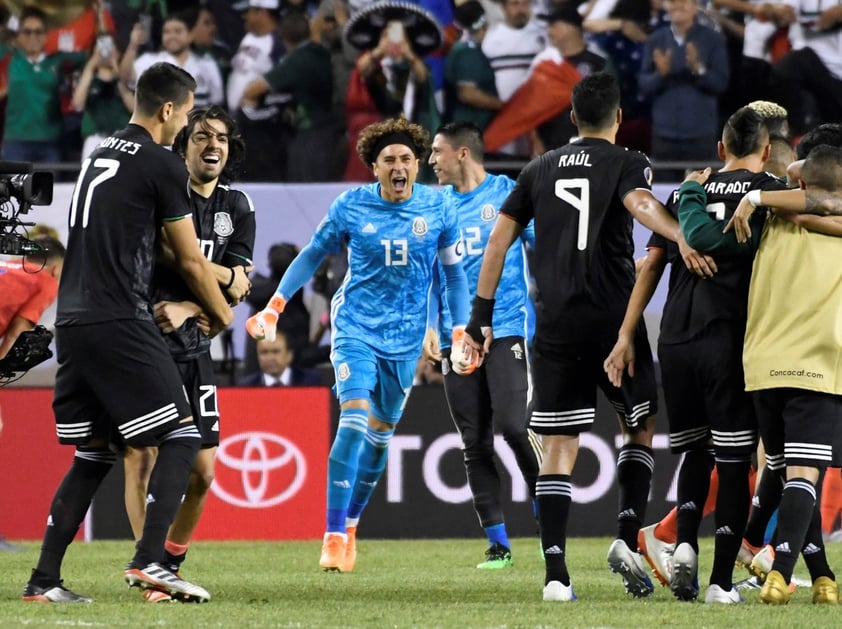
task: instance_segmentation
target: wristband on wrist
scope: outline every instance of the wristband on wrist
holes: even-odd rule
[[[761,196],[761,189],[750,190],[747,195],[747,199],[750,204],[755,208],[762,205]]]
[[[229,281],[225,286],[224,289],[226,290],[230,288],[233,284],[235,280],[235,276],[236,278],[234,267],[230,268],[231,275]]]
[[[483,340],[482,328],[492,326],[493,312],[495,301],[494,299],[487,299],[477,296],[473,299],[470,319],[465,329],[466,333],[470,335],[475,341],[480,342]]]

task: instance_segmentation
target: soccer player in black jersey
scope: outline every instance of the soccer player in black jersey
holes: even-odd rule
[[[133,446],[158,445],[159,454],[151,475],[143,533],[124,575],[129,585],[161,589],[182,600],[204,601],[211,597],[205,589],[182,580],[162,566],[166,534],[187,485],[188,476],[201,440],[194,424],[179,373],[153,320],[151,284],[162,227],[185,281],[207,311],[211,330],[221,330],[234,318],[219,289],[208,262],[199,249],[192,220],[184,161],[161,145],[171,145],[193,105],[194,78],[173,64],[153,64],[138,80],[134,113],[127,127],[104,140],[83,163],[70,206],[67,253],[58,295],[56,342],[59,365],[53,405],[59,442],[77,446],[74,461],[52,500],[39,562],[23,592],[24,601],[89,602],[90,598],[81,596],[63,587],[60,575],[61,562],[91,503],[92,497],[116,459],[108,444],[118,440]]]
[[[667,299],[664,308],[659,339],[659,359],[670,430],[671,451],[684,455],[678,478],[678,530],[669,588],[679,600],[694,600],[698,594],[698,530],[710,483],[710,474],[715,462],[720,479],[716,502],[716,523],[714,563],[705,600],[709,603],[741,603],[741,597],[732,584],[732,572],[742,540],[750,502],[749,472],[757,440],[757,426],[750,399],[743,389],[742,352],[749,284],[755,246],[739,245],[734,238],[723,238],[722,229],[749,190],[784,190],[783,182],[761,169],[770,152],[769,134],[762,117],[748,106],[731,115],[725,126],[717,149],[725,164],[721,170],[710,175],[710,169],[690,176],[670,198],[666,207],[678,215],[687,244],[716,257],[718,271],[713,278],[701,279],[676,262],[678,252],[674,245],[655,233],[648,243],[649,251],[634,288],[616,346],[604,363],[610,378],[616,382],[633,356],[633,332],[668,262],[672,262]]]
[[[603,72],[586,76],[573,90],[573,116],[581,137],[530,162],[520,174],[517,184],[502,206],[483,259],[468,332],[473,350],[485,352],[489,343],[494,299],[506,251],[533,217],[535,221],[535,277],[539,293],[534,348],[534,392],[531,428],[543,436],[544,456],[536,486],[540,527],[546,566],[544,601],[567,601],[575,599],[565,560],[566,532],[572,490],[571,475],[578,450],[578,436],[594,422],[597,387],[601,388],[619,413],[626,442],[619,453],[617,471],[620,488],[618,535],[607,554],[610,567],[622,575],[627,591],[636,596],[648,596],[654,590],[637,553],[637,535],[645,513],[654,462],[651,445],[656,404],[654,369],[645,330],[641,322],[635,339],[638,358],[633,378],[625,376],[618,387],[609,383],[601,364],[613,345],[634,281],[632,217],[670,238],[681,239],[678,224],[650,192],[651,170],[646,156],[613,144],[621,118],[617,80]],[[683,244],[688,264],[700,272],[710,274],[712,260],[697,255]]]
[[[232,303],[237,303],[249,292],[250,284],[247,273],[251,271],[255,228],[253,205],[248,195],[227,185],[244,156],[245,146],[233,120],[223,108],[215,106],[194,109],[190,114],[187,126],[177,135],[173,149],[186,160],[190,181],[193,219],[202,252],[209,260],[221,289]],[[209,338],[199,325],[202,309],[182,278],[167,264],[160,264],[155,276],[155,318],[179,370],[190,399],[193,416],[202,437],[202,446],[197,455],[186,494],[168,535],[164,565],[176,574],[185,556],[189,540],[201,514],[213,477],[214,457],[219,444],[220,424]],[[124,457],[127,509],[135,538],[140,538],[145,510],[148,476],[155,454],[155,448],[129,448]],[[165,592],[149,589],[144,592],[147,601],[156,602],[171,599]]]

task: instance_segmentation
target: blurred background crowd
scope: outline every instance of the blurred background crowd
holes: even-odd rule
[[[658,181],[678,181],[682,165],[715,163],[715,142],[725,117],[751,100],[774,100],[788,109],[793,138],[820,122],[842,122],[842,7],[837,0],[586,0],[420,0],[416,2],[381,0],[6,0],[0,4],[0,95],[2,99],[2,158],[52,164],[69,181],[93,145],[128,121],[135,78],[152,63],[164,59],[186,68],[197,80],[196,104],[221,103],[236,116],[249,150],[240,178],[244,181],[289,182],[368,181],[372,173],[357,159],[354,148],[358,131],[370,122],[402,113],[431,130],[450,120],[470,119],[484,129],[490,169],[516,171],[531,157],[568,141],[575,131],[569,120],[570,89],[582,76],[601,69],[616,74],[622,85],[623,121],[617,143],[646,152],[653,160]]]

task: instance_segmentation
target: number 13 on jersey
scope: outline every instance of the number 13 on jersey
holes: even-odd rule
[[[590,181],[586,178],[573,178],[569,179],[558,179],[555,183],[555,195],[561,200],[571,206],[579,212],[579,216],[577,238],[577,249],[583,251],[587,248],[589,220],[589,187]]]

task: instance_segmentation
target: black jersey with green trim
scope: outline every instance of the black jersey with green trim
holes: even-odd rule
[[[217,185],[210,197],[206,199],[191,189],[191,202],[193,209],[193,219],[201,251],[209,261],[227,267],[251,265],[256,229],[253,204],[248,194],[225,185]],[[180,328],[164,337],[172,355],[179,360],[188,360],[210,347],[210,339],[198,329],[195,319],[190,318]],[[197,301],[184,280],[178,272],[160,265],[155,276],[155,301]]]
[[[564,146],[550,151],[530,162],[522,171],[515,187],[499,210],[525,227],[534,217],[536,238],[533,269],[538,290],[536,338],[555,344],[581,343],[616,336],[634,283],[633,219],[623,204],[624,196],[637,189],[651,189],[651,168],[648,158],[641,153],[595,138],[580,138]]]
[[[156,143],[146,129],[138,125],[131,124],[107,138],[84,161],[73,193],[69,216],[68,244],[59,290],[56,323],[60,326],[85,324],[122,319],[152,320],[152,280],[163,221],[182,219],[191,215],[187,170],[183,159]]]
[[[668,292],[662,316],[659,342],[669,344],[686,342],[700,333],[713,321],[728,320],[744,329],[747,316],[747,303],[754,253],[748,246],[738,255],[713,255],[718,270],[712,278],[701,278],[687,269],[676,244],[657,234],[652,234],[647,247],[665,248],[671,266]],[[743,196],[750,190],[780,190],[786,188],[782,181],[770,173],[738,169],[729,171],[712,173],[704,186],[707,196],[706,212],[715,219],[721,231],[733,215]],[[671,214],[677,217],[679,196],[676,190],[671,193],[666,205]]]

